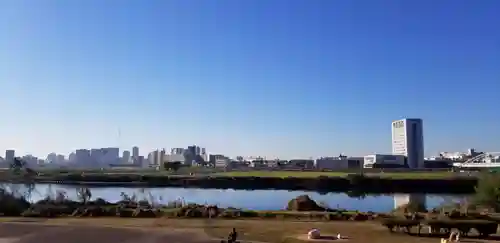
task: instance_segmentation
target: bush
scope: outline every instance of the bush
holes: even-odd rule
[[[349,174],[345,177],[350,181],[351,185],[358,185],[360,184],[368,178],[363,174],[361,173],[358,173],[354,174]]]
[[[4,216],[19,216],[26,210],[30,207],[30,204],[25,198],[21,197],[17,197],[3,189],[0,189],[0,214]]]
[[[425,223],[435,230],[439,231],[443,229],[449,233],[452,229],[457,229],[463,234],[467,234],[471,229],[475,229],[482,236],[487,236],[491,234],[495,234],[497,230],[498,225],[496,222],[485,220],[429,220]]]
[[[496,174],[487,173],[483,173],[479,178],[478,183],[475,189],[476,193],[473,199],[474,204],[478,205],[496,212],[500,211],[500,176]]]
[[[400,229],[404,228],[407,232],[409,232],[411,227],[417,226],[421,223],[420,222],[419,220],[415,220],[402,218],[385,218],[381,220],[382,225],[386,227],[387,227],[390,232],[393,232],[395,228]]]

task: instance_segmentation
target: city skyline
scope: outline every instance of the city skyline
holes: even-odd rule
[[[1,102],[4,116],[0,124],[0,151],[15,148],[17,153],[43,156],[54,151],[65,155],[78,148],[131,147],[135,145],[146,151],[196,143],[216,153],[224,153],[229,156],[248,155],[287,158],[321,155],[391,153],[391,121],[415,116],[424,120],[426,157],[442,151],[466,151],[470,146],[485,151],[499,151],[500,135],[498,111],[500,80],[500,32],[493,31],[500,18],[494,10],[500,7],[498,1],[400,1],[248,1],[154,0],[145,2],[88,0],[83,2],[61,1],[49,4],[45,2],[6,1],[0,9],[0,83],[3,93]]]

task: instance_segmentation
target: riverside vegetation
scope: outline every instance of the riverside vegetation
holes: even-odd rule
[[[172,175],[159,172],[143,174],[139,173],[106,173],[92,172],[86,173],[82,172],[52,173],[48,172],[38,173],[21,173],[15,174],[4,172],[0,177],[0,181],[17,182],[22,183],[27,180],[38,183],[62,184],[86,186],[155,187],[161,186],[168,187],[255,190],[262,189],[315,191],[320,192],[341,192],[352,191],[368,193],[444,193],[451,194],[472,193],[477,183],[477,178],[472,176],[464,176],[459,173],[449,173],[435,172],[438,176],[434,175],[426,177],[426,175],[432,175],[433,172],[414,172],[412,176],[403,176],[395,177],[387,176],[386,173],[370,174],[351,173],[338,176],[299,177],[300,173],[310,173],[308,172],[300,172],[286,173],[294,176],[282,177],[283,173],[265,173],[261,176],[245,176],[245,172],[234,176],[230,174],[188,175]]]
[[[463,202],[427,211],[419,205],[409,204],[397,209],[393,213],[384,214],[369,212],[350,211],[339,209],[333,209],[318,204],[305,195],[290,200],[287,206],[287,210],[277,211],[256,211],[232,208],[220,208],[215,205],[188,204],[179,199],[162,205],[158,203],[160,199],[151,194],[141,197],[122,193],[122,200],[116,203],[111,203],[99,198],[92,200],[92,191],[83,186],[77,189],[78,201],[69,200],[64,191],[58,191],[53,195],[49,195],[44,199],[33,203],[29,201],[30,195],[34,186],[33,172],[20,170],[17,168],[12,171],[17,174],[17,178],[23,178],[29,192],[22,194],[12,189],[0,189],[0,215],[7,217],[28,217],[69,219],[84,218],[92,219],[99,218],[130,218],[136,220],[140,218],[188,219],[190,227],[197,224],[197,219],[213,219],[214,225],[227,224],[218,222],[235,222],[228,224],[240,226],[255,219],[260,219],[258,224],[267,225],[273,224],[268,222],[299,221],[307,220],[309,225],[317,225],[313,222],[325,222],[323,226],[334,225],[338,229],[342,229],[348,232],[356,232],[350,228],[363,226],[358,222],[368,222],[375,223],[387,228],[391,232],[403,232],[410,235],[422,235],[421,229],[425,226],[431,228],[431,232],[425,236],[441,236],[453,230],[458,230],[468,237],[485,237],[495,233],[500,219],[495,213],[500,211],[500,175],[486,173],[481,175],[475,189],[475,195]],[[349,178],[353,180],[366,180],[361,174],[359,177]],[[364,227],[367,231],[371,226]],[[266,238],[273,237],[266,234]],[[222,219],[233,219],[228,221]],[[256,227],[253,223],[252,229]],[[395,235],[395,239],[400,239]]]
[[[398,231],[402,229],[408,233],[419,232],[423,224],[431,226],[434,233],[446,233],[453,229],[458,229],[465,235],[472,229],[484,236],[495,233],[497,225],[500,221],[500,217],[496,217],[494,213],[500,211],[500,176],[495,174],[483,174],[479,180],[475,195],[468,200],[457,204],[428,211],[418,205],[410,204],[400,208],[389,214],[381,214],[373,212],[363,212],[332,209],[324,205],[320,205],[306,195],[300,196],[289,201],[287,210],[277,211],[258,211],[230,208],[222,208],[212,205],[188,204],[181,200],[177,200],[163,205],[159,203],[160,199],[151,194],[140,196],[122,193],[122,199],[116,203],[111,203],[99,198],[92,200],[92,191],[84,186],[77,189],[77,201],[68,199],[65,191],[58,191],[53,195],[48,195],[45,199],[32,203],[28,199],[34,184],[25,185],[28,190],[24,195],[12,190],[0,189],[0,214],[4,216],[41,217],[116,217],[153,218],[157,217],[178,218],[246,219],[258,218],[263,219],[297,220],[340,221],[379,221],[391,231]]]
[[[26,167],[22,160],[16,159],[11,165],[11,171],[0,171],[0,181],[18,183],[32,182],[37,183],[64,184],[82,186],[157,187],[159,186],[170,187],[255,190],[259,189],[296,190],[324,192],[344,192],[351,191],[357,193],[434,193],[461,194],[472,193],[477,183],[477,177],[468,174],[445,171],[428,171],[412,172],[393,170],[384,171],[379,169],[358,171],[354,173],[338,172],[286,171],[237,171],[222,173],[204,173],[200,174],[192,173],[180,175],[176,173],[178,168],[155,173],[121,172],[92,171],[86,172],[64,171],[44,171],[36,172]]]
[[[397,209],[393,213],[383,214],[372,212],[363,212],[334,209],[318,204],[306,195],[300,196],[289,201],[285,211],[258,211],[230,208],[222,208],[212,205],[187,204],[180,199],[163,205],[158,203],[159,199],[149,193],[141,198],[136,195],[128,195],[122,192],[122,200],[116,203],[111,203],[99,198],[92,200],[92,191],[85,187],[77,188],[78,201],[69,200],[64,191],[57,191],[54,196],[49,195],[45,199],[32,203],[28,200],[30,192],[23,194],[10,190],[0,189],[0,214],[9,217],[42,217],[46,218],[63,217],[108,217],[131,218],[173,218],[196,219],[204,218],[211,219],[258,219],[283,220],[344,221],[367,221],[378,222],[392,232],[401,231],[410,234],[420,235],[423,224],[432,228],[431,233],[435,235],[447,234],[453,230],[459,230],[463,235],[472,234],[484,237],[495,233],[500,219],[495,213],[500,211],[500,176],[495,174],[483,174],[479,180],[475,195],[466,201],[452,205],[446,205],[440,208],[428,211],[418,205],[409,204]],[[33,185],[25,185],[29,190]]]

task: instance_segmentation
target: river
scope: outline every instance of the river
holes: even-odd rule
[[[135,195],[139,199],[153,200],[158,203],[166,204],[171,201],[178,200],[188,203],[210,204],[217,205],[221,207],[229,207],[242,208],[256,210],[279,210],[285,208],[289,200],[299,195],[306,194],[319,203],[325,204],[332,208],[339,208],[351,210],[382,212],[388,212],[394,209],[396,206],[409,200],[416,200],[425,204],[427,208],[431,209],[448,202],[455,202],[463,199],[464,195],[430,195],[414,194],[370,195],[361,198],[351,197],[344,193],[333,193],[321,194],[313,192],[276,190],[229,190],[207,189],[179,188],[147,188],[143,189],[114,187],[96,187],[91,189],[93,199],[102,198],[111,202],[115,202],[122,199],[121,193],[125,193],[130,196]],[[37,201],[50,195],[54,196],[57,191],[64,191],[69,199],[77,200],[77,187],[57,184],[52,185],[48,184],[36,184],[34,189],[29,197],[30,201]],[[25,186],[20,184],[3,184],[2,187],[10,191],[15,191],[21,194],[26,195],[27,190]]]

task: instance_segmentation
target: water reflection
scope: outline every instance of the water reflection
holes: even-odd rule
[[[182,198],[185,202],[190,203],[211,204],[223,207],[230,207],[243,208],[257,210],[280,210],[285,208],[289,200],[300,195],[306,194],[319,203],[326,205],[333,208],[341,208],[351,210],[382,212],[388,212],[393,210],[397,206],[411,202],[423,203],[426,208],[434,208],[439,206],[443,203],[451,200],[458,201],[461,197],[450,195],[401,194],[393,195],[367,195],[355,192],[343,193],[332,193],[322,194],[314,192],[274,190],[229,190],[207,189],[179,188],[147,188],[141,189],[114,187],[103,188],[102,186],[97,188],[90,188],[92,192],[92,199],[101,198],[111,202],[116,202],[122,199],[122,192],[130,196],[135,195],[137,199],[153,200],[157,203],[165,204]],[[24,196],[31,201],[37,201],[48,196],[54,197],[58,191],[64,191],[68,198],[73,200],[77,200],[77,187],[73,186],[53,184],[54,185],[42,184],[36,184],[34,188],[29,189],[26,185],[18,184],[4,184],[2,187],[9,191],[15,191],[17,195]]]

